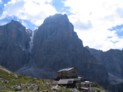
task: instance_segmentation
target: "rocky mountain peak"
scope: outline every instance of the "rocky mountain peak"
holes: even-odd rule
[[[58,49],[62,51],[59,52],[64,52],[66,49],[69,50],[76,47],[79,47],[75,49],[77,50],[78,52],[80,47],[82,50],[83,45],[81,40],[79,39],[77,35],[74,31],[73,25],[69,22],[69,20],[66,15],[58,14],[55,15],[51,16],[45,19],[43,23],[38,29],[35,33],[34,36],[34,43],[33,43],[34,45],[33,52],[36,53],[40,51],[41,50],[45,50],[47,50],[42,52],[48,52],[46,53],[51,54],[49,53],[50,51],[53,55],[53,53],[57,52]],[[51,51],[54,50],[53,52]],[[37,49],[41,49],[39,50]]]
[[[5,25],[1,26],[0,27],[0,65],[2,65],[13,71],[15,71],[20,68],[26,63],[28,62],[28,51],[26,51],[30,48],[29,47],[30,36],[28,32],[27,33],[25,27],[20,23],[17,21],[12,20],[11,22]]]
[[[47,27],[49,28],[46,28],[51,30],[50,31],[54,30],[61,31],[73,31],[73,26],[70,22],[67,16],[68,15],[56,14],[54,15],[49,17],[45,19],[43,23],[39,28],[40,29]],[[46,29],[44,30],[46,31]]]
[[[39,39],[41,40],[40,43],[43,43],[44,41],[44,39],[49,41],[53,40],[52,41],[54,40],[54,43],[56,40],[56,42],[60,41],[61,43],[64,42],[62,43],[66,42],[66,44],[69,44],[68,47],[70,44],[71,43],[72,44],[77,42],[81,44],[83,47],[82,42],[78,37],[76,33],[74,31],[73,25],[71,24],[67,16],[68,15],[57,14],[52,16],[51,16],[45,19],[43,23],[38,29],[35,33],[34,40],[38,38],[39,41]]]
[[[18,24],[23,25],[21,23],[15,20],[11,20],[10,23],[11,25],[11,23],[16,24]]]
[[[64,22],[62,23],[66,22],[69,22],[69,20],[66,14],[62,15],[63,14],[56,14],[52,16],[49,16],[49,17],[45,19],[44,24],[46,23],[53,22],[51,23],[55,23]]]
[[[13,20],[11,20],[8,24],[4,25],[7,26],[9,28],[10,27],[14,29],[19,29],[22,28],[20,29],[25,30],[25,28],[20,22]]]

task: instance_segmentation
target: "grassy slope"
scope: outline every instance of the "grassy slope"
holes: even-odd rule
[[[21,92],[42,92],[44,90],[48,90],[48,92],[55,92],[51,90],[54,84],[53,85],[54,81],[50,80],[40,79],[28,77],[29,76],[18,75],[9,71],[6,69],[0,66],[0,92],[18,92],[17,90],[19,90],[16,88],[20,86],[21,87],[21,91],[18,91]],[[59,91],[58,89],[57,92],[72,92],[71,89],[68,89],[63,87],[59,87]],[[39,88],[39,91],[36,90]],[[96,87],[99,88],[101,87]],[[81,90],[80,92],[82,92]],[[104,92],[103,90],[102,92]]]
[[[52,92],[51,89],[52,85],[52,81],[50,80],[46,80],[42,79],[42,80],[40,79],[28,77],[29,76],[18,75],[9,71],[6,69],[0,66],[0,92],[17,92],[17,89],[15,89],[19,86],[21,86],[21,90],[22,88],[21,92],[37,92],[35,91],[39,88],[40,91],[47,90],[49,91],[47,92]],[[61,91],[59,92],[70,92],[70,90],[65,88],[60,88]]]

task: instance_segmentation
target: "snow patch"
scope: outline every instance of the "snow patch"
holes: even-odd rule
[[[34,31],[32,31],[32,36],[31,34],[30,39],[29,46],[30,44],[29,52],[31,52],[33,47],[33,41],[34,35]]]

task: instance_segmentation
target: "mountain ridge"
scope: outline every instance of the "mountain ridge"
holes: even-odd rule
[[[89,50],[100,62],[101,60],[101,63],[105,65],[109,73],[110,78],[111,76],[112,83],[110,84],[117,84],[119,82],[120,83],[121,82],[122,84],[123,80],[123,74],[122,76],[123,69],[122,65],[123,61],[122,63],[123,58],[123,54],[122,50],[119,50],[115,49],[117,50],[111,49],[106,52],[99,51],[94,49],[89,48]],[[114,79],[113,76],[116,77],[118,77]],[[119,77],[119,81],[117,80]]]
[[[56,14],[56,15],[46,18],[43,23],[38,29],[34,31],[34,36],[32,40],[31,39],[32,32],[29,32],[24,26],[19,23],[15,21],[11,21],[10,23],[0,27],[0,65],[4,66],[13,71],[15,71],[22,74],[26,74],[31,76],[45,78],[53,78],[56,76],[56,72],[60,69],[70,67],[76,67],[78,70],[80,75],[88,79],[88,80],[95,81],[102,85],[106,87],[107,86],[108,88],[109,83],[113,84],[119,82],[113,78],[121,77],[121,79],[123,78],[122,71],[123,66],[122,61],[123,60],[122,56],[123,50],[121,51],[117,50],[119,51],[111,50],[106,52],[100,51],[86,47],[83,46],[83,42],[79,39],[75,31],[74,32],[74,27],[70,22],[66,15]],[[116,67],[116,72],[113,72],[115,71],[111,69],[112,66],[115,67],[116,62],[118,59],[118,63]],[[30,50],[29,52],[30,44],[30,40],[32,41],[33,45],[31,52]],[[120,65],[121,69],[119,70],[118,66],[119,67]],[[107,55],[110,58],[106,58]],[[110,62],[112,62],[113,62],[111,66]],[[109,62],[105,62],[107,61],[111,61]],[[113,57],[118,56],[115,58]]]

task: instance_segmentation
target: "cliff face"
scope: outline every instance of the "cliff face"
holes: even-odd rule
[[[44,22],[38,29],[36,32],[35,32],[33,41],[34,41],[32,52],[33,59],[32,61],[37,67],[45,72],[45,75],[38,73],[39,74],[45,78],[52,78],[59,69],[70,67],[76,67],[78,70],[80,75],[90,80],[97,81],[103,84],[103,83],[107,83],[108,74],[107,73],[104,66],[96,60],[85,47],[83,47],[82,41],[79,39],[77,35],[74,31],[73,25],[70,23],[66,15],[64,15],[56,14],[56,15],[48,17]],[[54,73],[51,74],[49,73],[50,71]]]
[[[0,65],[4,66],[13,71],[15,71],[20,68],[25,64],[28,62],[28,53],[27,51],[29,47],[29,43],[30,37],[29,39],[29,34],[25,28],[25,27],[20,24],[19,22],[15,21],[12,20],[11,22],[5,25],[1,26],[0,27]]]
[[[109,76],[109,80],[111,84],[115,84],[122,83],[123,81],[123,51],[119,50],[114,50],[112,49],[106,52],[99,51],[94,49],[89,49],[91,53],[95,56],[95,58],[99,61],[105,66]]]
[[[65,67],[72,66],[74,62],[75,59],[71,59],[74,58],[71,56],[80,57],[77,55],[81,55],[81,51],[83,47],[82,44],[82,42],[78,38],[76,34],[73,30],[73,26],[69,21],[66,15],[56,15],[48,18],[44,21],[43,25],[40,26],[36,32],[34,36],[34,43],[33,52],[34,59],[38,66],[42,68],[49,66],[49,68],[59,69]],[[53,67],[54,64],[58,66]],[[77,61],[76,62],[77,64]]]

